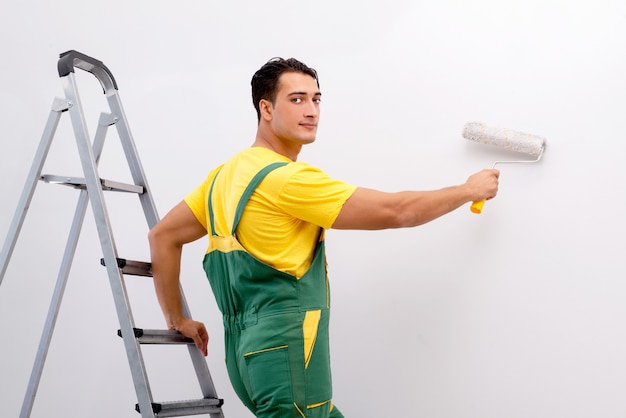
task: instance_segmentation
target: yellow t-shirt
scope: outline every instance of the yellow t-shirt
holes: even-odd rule
[[[301,278],[310,265],[315,247],[320,237],[320,228],[327,229],[331,227],[345,202],[355,190],[355,186],[333,179],[319,169],[302,162],[292,162],[286,157],[266,148],[254,147],[240,152],[224,164],[211,171],[205,181],[191,193],[185,197],[185,201],[201,224],[210,232],[208,209],[208,196],[213,179],[219,173],[214,186],[212,199],[216,234],[222,236],[230,235],[238,203],[245,189],[253,177],[263,168],[271,163],[283,161],[290,163],[269,173],[252,195],[243,213],[236,232],[237,238],[244,248],[255,257],[277,269]]]

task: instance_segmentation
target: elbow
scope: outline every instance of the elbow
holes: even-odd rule
[[[389,228],[408,228],[418,226],[424,223],[422,207],[419,200],[420,196],[415,193],[409,192],[400,192],[388,195],[390,197],[383,206],[381,214]]]
[[[394,224],[394,228],[407,228],[416,227],[424,224],[431,220],[431,217],[428,212],[427,208],[422,205],[406,204],[400,204],[393,209],[390,222]]]
[[[416,226],[414,214],[402,207],[390,206],[379,212],[377,217],[376,216],[368,229],[380,230],[383,229],[396,229]]]
[[[176,251],[177,247],[172,241],[167,231],[158,224],[148,231],[147,236],[150,254],[154,268],[155,261],[165,258],[174,251]]]
[[[151,229],[149,231],[147,235],[149,246],[152,252],[167,251],[174,249],[182,249],[183,245],[189,240],[184,240],[170,225],[161,221]]]
[[[412,227],[423,223],[420,214],[415,212],[414,195],[408,192],[386,193],[370,189],[358,188],[352,196],[347,200],[332,227],[336,229],[346,229],[377,230]]]
[[[158,232],[155,231],[157,227],[158,226],[155,226],[148,231],[147,238],[150,246],[154,245],[153,244],[156,240]]]
[[[390,216],[389,224],[393,225],[392,228],[407,228],[417,226],[421,224],[421,223],[415,213],[404,208],[399,209],[395,210]]]
[[[149,231],[147,235],[148,242],[151,249],[153,249],[157,247],[162,240],[163,236],[163,234],[160,227],[160,223],[151,228]]]

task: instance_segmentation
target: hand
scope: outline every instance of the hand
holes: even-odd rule
[[[466,184],[469,188],[471,195],[471,200],[475,201],[488,200],[496,196],[498,189],[498,180],[500,173],[497,169],[485,169],[468,177]]]
[[[208,355],[208,346],[209,336],[204,324],[201,322],[187,318],[185,318],[175,325],[171,325],[169,329],[178,331],[186,337],[191,338],[194,342],[196,347],[202,352],[205,357]]]

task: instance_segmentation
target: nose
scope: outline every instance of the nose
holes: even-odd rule
[[[317,102],[313,101],[308,101],[307,104],[304,109],[304,113],[303,116],[309,118],[313,118],[318,116],[319,114],[319,105]]]

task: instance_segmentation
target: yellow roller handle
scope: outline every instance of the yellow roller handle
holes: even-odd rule
[[[484,199],[479,201],[474,201],[470,207],[471,212],[475,213],[476,214],[481,214],[485,201]]]

